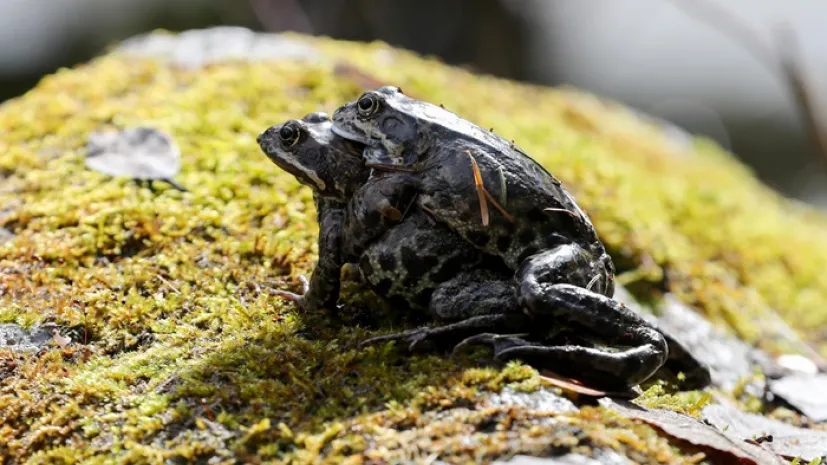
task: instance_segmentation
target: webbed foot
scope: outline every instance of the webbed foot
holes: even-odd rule
[[[443,326],[420,328],[403,332],[375,337],[363,341],[359,344],[360,348],[365,346],[381,344],[393,341],[404,345],[409,352],[438,349],[443,351],[454,347],[461,342],[479,333],[489,332],[504,328],[513,319],[513,315],[498,314],[496,315],[484,315],[473,317],[454,323]]]
[[[493,349],[495,359],[501,353],[506,350],[514,347],[529,346],[537,345],[537,343],[530,342],[521,338],[529,334],[519,334],[509,335],[490,333],[482,333],[466,338],[454,347],[453,354],[456,354],[474,345],[487,345]]]
[[[583,328],[583,336],[595,342],[624,349],[615,351],[601,348],[572,345],[545,347],[541,346],[519,347],[505,350],[499,354],[499,358],[519,358],[529,363],[549,368],[556,372],[579,379],[588,380],[592,385],[613,389],[629,387],[639,384],[653,375],[668,359],[669,347],[662,333],[617,301],[576,286],[567,284],[539,284],[530,280],[523,282],[521,300],[528,312],[536,316],[551,317],[571,328]]]

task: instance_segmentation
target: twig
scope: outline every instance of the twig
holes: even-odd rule
[[[823,162],[827,163],[827,133],[824,125],[815,106],[815,100],[810,90],[811,88],[806,81],[803,65],[799,55],[799,49],[796,34],[785,24],[778,27],[776,31],[776,42],[781,49],[779,61],[780,65],[799,108],[813,143],[821,156]]]
[[[487,226],[489,223],[489,217],[486,199],[485,192],[481,175],[479,168],[472,154],[466,150],[465,152],[471,161],[474,179],[479,199],[483,226]]]
[[[508,213],[502,205],[495,199],[493,197],[483,186],[483,192],[488,200],[510,223],[514,223],[515,221],[514,217]]]
[[[799,47],[794,33],[788,25],[783,24],[775,30],[775,44],[778,49],[774,52],[764,44],[757,32],[751,29],[726,10],[707,0],[669,0],[672,4],[686,13],[708,24],[738,43],[755,58],[766,66],[778,72],[791,93],[815,148],[822,161],[827,167],[827,133],[819,117],[810,87],[807,83],[799,55]]]

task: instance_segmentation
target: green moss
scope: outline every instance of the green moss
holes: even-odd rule
[[[483,393],[510,384],[529,391],[540,383],[535,372],[515,364],[497,372],[464,358],[402,357],[388,347],[356,350],[356,343],[372,332],[353,326],[341,326],[318,316],[298,315],[294,307],[269,294],[273,289],[296,285],[295,276],[313,268],[317,230],[310,192],[261,155],[254,138],[269,125],[314,111],[329,111],[360,93],[358,85],[333,70],[336,60],[344,60],[413,95],[426,98],[514,140],[565,182],[593,219],[602,238],[636,289],[667,289],[749,341],[777,348],[779,340],[767,316],[774,310],[824,352],[818,329],[827,323],[827,218],[774,195],[717,146],[702,140],[683,147],[618,107],[573,90],[537,88],[475,75],[378,44],[366,45],[305,38],[331,59],[318,63],[224,63],[193,71],[115,54],[45,78],[33,91],[0,107],[0,225],[16,235],[0,249],[0,321],[26,325],[47,321],[82,329],[69,349],[55,347],[29,356],[1,352],[0,411],[0,454],[20,463],[157,463],[211,456],[250,461],[292,459],[304,464],[319,456],[334,464],[338,457],[395,457],[439,452],[454,461],[491,458],[501,454],[548,451],[551,445],[614,447],[643,463],[695,460],[681,455],[648,427],[591,407],[547,425],[529,410],[471,410]],[[90,130],[148,124],[171,133],[181,148],[183,168],[176,180],[191,190],[183,194],[158,183],[155,193],[124,179],[112,179],[84,168],[84,146]],[[497,425],[495,434],[473,436],[483,442],[471,448],[463,438],[480,425]],[[665,405],[672,401],[657,393],[648,400]],[[699,400],[694,396],[674,405],[680,410]]]

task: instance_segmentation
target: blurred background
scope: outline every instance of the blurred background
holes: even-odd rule
[[[88,60],[116,41],[158,28],[180,30],[232,24],[270,33],[288,30],[352,40],[381,40],[481,72],[541,84],[570,84],[606,96],[668,121],[688,131],[713,138],[748,163],[765,182],[786,195],[827,208],[827,130],[814,130],[827,124],[827,2],[808,0],[777,2],[766,0],[631,0],[623,2],[603,0],[63,0],[48,3],[28,0],[0,0],[0,101],[25,93],[44,75]]]

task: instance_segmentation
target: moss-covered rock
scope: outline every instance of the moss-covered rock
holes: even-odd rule
[[[472,358],[403,357],[388,347],[357,350],[355,345],[371,331],[301,314],[268,291],[295,285],[295,276],[313,268],[317,230],[310,192],[267,160],[256,145],[256,136],[269,125],[314,111],[329,111],[360,94],[368,77],[401,86],[406,93],[436,102],[516,142],[563,181],[590,215],[621,271],[620,279],[642,300],[656,300],[667,291],[741,337],[772,351],[789,347],[789,336],[777,331],[776,314],[824,354],[827,319],[827,217],[775,195],[722,149],[705,140],[677,139],[627,109],[574,90],[535,87],[474,74],[380,44],[367,45],[285,35],[299,55],[276,50],[277,60],[216,59],[193,66],[116,51],[87,65],[49,75],[31,92],[0,107],[0,228],[14,235],[0,242],[0,323],[57,324],[73,339],[26,354],[0,348],[0,454],[7,463],[206,463],[264,462],[269,461],[379,463],[436,456],[454,462],[481,460],[522,452],[536,454],[610,447],[641,463],[690,463],[699,459],[643,426],[596,407],[551,414],[524,407],[486,406],[484,393],[506,386],[531,390],[541,383],[535,371],[514,363],[501,370],[482,366]],[[182,172],[175,180],[189,189],[185,194],[158,182],[152,190],[126,179],[113,179],[84,167],[84,147],[90,131],[151,125],[172,135],[182,151]],[[653,393],[647,402],[672,402]],[[683,405],[700,401],[696,392]]]

